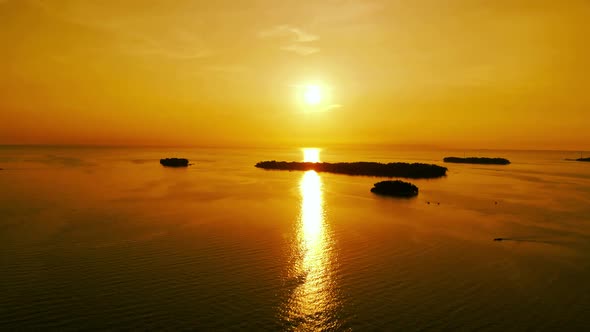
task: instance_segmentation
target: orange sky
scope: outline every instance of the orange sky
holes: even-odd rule
[[[0,144],[192,145],[197,146],[281,145],[378,144],[420,144],[461,148],[590,149],[590,2],[586,0],[545,1],[478,0],[354,1],[260,0],[256,1],[144,0],[0,0]],[[318,82],[332,97],[323,102],[322,111],[306,111],[300,102],[299,86]]]

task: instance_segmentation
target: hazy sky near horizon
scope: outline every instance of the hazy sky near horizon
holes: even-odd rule
[[[191,0],[0,0],[0,144],[22,144],[225,145],[314,145],[363,143],[378,144],[417,144],[472,148],[590,149],[590,23],[590,0],[505,0],[327,1],[283,0],[236,1],[232,0],[201,1]],[[320,108],[311,111],[301,103],[301,86],[318,83],[325,95]]]

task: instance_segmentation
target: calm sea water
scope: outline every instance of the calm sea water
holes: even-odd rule
[[[590,324],[590,164],[563,160],[578,154],[565,152],[470,151],[466,154],[506,157],[514,161],[510,166],[450,165],[447,178],[411,181],[421,188],[417,199],[394,199],[375,196],[368,190],[381,179],[309,172],[264,171],[253,166],[259,160],[302,160],[300,150],[208,150],[0,147],[0,239],[0,330],[287,330],[512,331],[584,331]],[[321,161],[415,161],[441,164],[443,156],[462,155],[464,151],[353,150],[322,150]],[[170,169],[159,166],[159,157],[186,157],[196,164],[186,169]],[[501,242],[492,241],[495,237],[511,238]]]

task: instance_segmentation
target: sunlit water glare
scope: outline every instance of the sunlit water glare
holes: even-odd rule
[[[325,220],[321,177],[314,171],[308,171],[303,174],[300,182],[301,208],[298,224],[297,241],[294,245],[293,252],[294,256],[292,260],[294,264],[292,277],[296,281],[296,286],[286,304],[285,310],[289,324],[297,330],[310,331],[336,327],[335,315],[339,302],[335,293],[332,288],[331,271],[332,264],[331,260],[332,250],[330,235]]]

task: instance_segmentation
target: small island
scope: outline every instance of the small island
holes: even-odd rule
[[[478,164],[485,164],[502,165],[506,165],[510,164],[510,160],[503,158],[498,158],[476,157],[468,157],[464,158],[458,157],[445,157],[442,161],[449,163],[455,163]]]
[[[164,159],[160,159],[160,164],[167,167],[188,167],[189,165],[189,160],[184,158],[166,158]]]
[[[376,194],[385,196],[402,197],[407,198],[417,196],[419,191],[418,187],[411,183],[398,180],[393,181],[384,181],[376,183],[370,191]]]
[[[588,158],[579,158],[575,160],[577,161],[586,162],[590,162],[590,157]]]
[[[324,162],[320,163],[306,162],[267,161],[266,161],[256,163],[255,167],[270,170],[306,171],[313,170],[317,172],[326,172],[339,174],[368,176],[389,177],[398,177],[419,179],[420,178],[435,178],[442,177],[446,175],[447,168],[438,165],[418,163],[404,163],[400,162],[396,163],[359,162],[345,163],[330,163]]]

